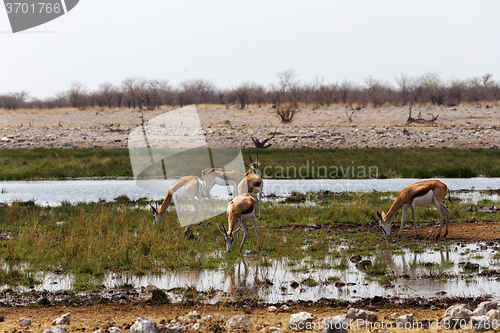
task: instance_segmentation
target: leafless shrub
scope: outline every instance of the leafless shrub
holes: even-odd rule
[[[345,106],[345,112],[348,119],[351,124],[353,119],[353,118],[357,110],[358,111],[362,109],[360,107],[356,108],[349,108],[346,104]]]

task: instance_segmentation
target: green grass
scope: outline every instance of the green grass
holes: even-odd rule
[[[350,149],[346,150],[326,149],[322,150],[302,149],[242,149],[245,162],[249,163],[248,154],[259,155],[262,173],[265,178],[286,179],[318,179],[353,178],[357,179],[368,178],[429,178],[436,177],[453,178],[466,178],[479,176],[500,177],[500,151],[481,149],[466,150],[438,149]],[[0,153],[0,180],[57,179],[88,177],[133,177],[128,150],[69,150],[47,149],[2,149]],[[188,151],[183,154],[194,162],[187,166],[181,158],[169,161],[169,170],[199,175],[202,156]]]
[[[258,223],[260,252],[258,252],[253,226],[249,223],[250,233],[244,246],[244,251],[251,251],[244,255],[236,248],[233,252],[227,253],[217,225],[227,221],[224,214],[191,227],[196,237],[190,240],[184,237],[184,230],[178,226],[173,206],[160,225],[153,225],[151,212],[140,209],[137,202],[124,197],[117,198],[112,202],[82,203],[75,205],[66,204],[59,207],[39,207],[33,202],[15,202],[10,206],[0,206],[0,232],[13,232],[14,238],[0,240],[0,260],[4,262],[6,267],[28,267],[27,271],[16,269],[0,270],[0,283],[10,284],[15,282],[28,285],[36,282],[31,272],[56,270],[75,275],[75,290],[99,290],[103,277],[110,271],[127,271],[135,275],[160,274],[166,271],[192,269],[228,269],[248,256],[258,256],[254,264],[270,268],[275,260],[286,260],[286,266],[292,271],[320,268],[342,270],[349,269],[349,258],[354,255],[370,257],[376,254],[401,255],[404,248],[416,253],[422,253],[427,249],[443,249],[450,240],[427,241],[393,237],[384,237],[368,214],[377,210],[386,210],[392,203],[389,197],[395,193],[371,193],[347,194],[308,193],[304,195],[317,205],[302,205],[266,202],[262,203],[262,217]],[[454,224],[474,220],[489,221],[498,219],[497,213],[474,212],[464,209],[465,205],[456,200],[449,207]],[[418,225],[434,223],[439,220],[439,213],[433,209],[417,209]],[[374,263],[367,273],[373,278],[387,275],[387,258]],[[66,221],[65,225],[57,226],[56,221]],[[239,244],[242,238],[234,240]],[[466,250],[462,255],[470,254]]]

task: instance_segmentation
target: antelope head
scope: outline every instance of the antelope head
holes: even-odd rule
[[[259,168],[260,164],[258,160],[258,153],[257,156],[256,161],[253,161],[251,155],[253,154],[249,153],[249,158],[251,162],[252,166],[253,169],[257,170]],[[256,173],[255,171],[254,173]]]
[[[151,202],[148,204],[151,206],[153,213],[153,223],[155,226],[158,222],[158,214],[157,205],[155,202],[156,208],[151,204]]]
[[[391,220],[387,220],[386,218],[386,214],[382,211],[382,213],[381,213],[377,211],[377,213],[378,219],[376,219],[379,224],[380,229],[382,230],[385,236],[389,236],[391,231],[392,222],[392,218]]]
[[[226,247],[228,252],[232,252],[231,251],[234,241],[234,234],[239,231],[242,226],[241,224],[236,230],[235,230],[230,233],[227,232],[223,225],[223,224],[217,227],[219,228],[219,229],[224,236],[225,244],[226,242]],[[235,221],[238,222],[240,221]]]

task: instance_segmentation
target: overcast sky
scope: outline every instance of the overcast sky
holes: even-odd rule
[[[266,85],[276,81],[276,73],[293,68],[302,82],[310,82],[317,76],[331,83],[346,79],[362,84],[368,76],[394,83],[394,77],[403,72],[413,76],[429,72],[438,72],[444,80],[455,78],[462,79],[491,73],[500,81],[500,1],[400,1],[346,1],[321,0],[305,1],[251,1],[81,0],[75,8],[60,18],[22,33],[12,34],[5,8],[0,7],[0,93],[25,90],[38,97],[44,98],[68,89],[72,81],[81,81],[90,90],[107,81],[118,84],[127,77],[140,77],[169,80],[174,85],[186,79],[201,78],[214,80],[218,87],[233,87],[246,80]]]

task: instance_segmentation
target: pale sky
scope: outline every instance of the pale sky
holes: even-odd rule
[[[429,72],[438,72],[444,80],[455,78],[462,79],[493,73],[493,79],[500,80],[500,1],[402,1],[374,0],[252,1],[185,1],[82,0],[73,10],[55,20],[22,33],[12,34],[5,8],[0,6],[0,94],[25,90],[42,99],[68,89],[72,81],[80,81],[90,89],[96,89],[99,84],[108,81],[119,85],[127,76],[169,80],[173,86],[184,80],[198,78],[214,80],[217,86],[231,88],[247,80],[266,85],[276,81],[276,73],[292,68],[302,82],[311,82],[317,75],[332,83],[346,79],[362,84],[368,76],[394,83],[394,77],[403,72],[413,76]]]

